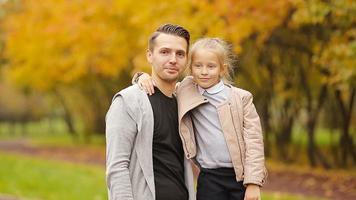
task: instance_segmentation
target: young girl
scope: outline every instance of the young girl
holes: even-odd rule
[[[259,117],[256,111],[251,93],[228,84],[229,74],[233,67],[232,50],[223,40],[216,38],[203,38],[193,44],[189,54],[189,67],[191,75],[185,78],[177,87],[176,92],[178,104],[179,131],[186,157],[193,159],[200,169],[197,186],[197,200],[260,200],[260,188],[263,184],[266,176],[263,139]],[[138,83],[150,94],[154,92],[153,81],[149,75],[145,74],[138,77]]]

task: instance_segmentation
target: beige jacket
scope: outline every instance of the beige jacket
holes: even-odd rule
[[[236,175],[237,182],[238,181],[244,180],[244,185],[249,184],[254,184],[262,186],[265,180],[267,173],[265,166],[264,150],[263,137],[259,117],[254,106],[252,94],[249,92],[229,85],[232,89],[232,91],[226,102],[218,106],[218,113],[221,125],[231,158]],[[179,119],[179,128],[183,143],[183,147],[185,154],[188,159],[194,158],[196,155],[196,143],[195,139],[192,119],[189,111],[204,103],[208,102],[198,91],[192,77],[186,77],[177,88],[177,95]]]

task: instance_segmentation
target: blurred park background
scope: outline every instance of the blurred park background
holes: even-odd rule
[[[191,31],[192,42],[201,37],[221,37],[232,43],[239,58],[235,72],[235,84],[252,92],[263,126],[269,178],[263,190],[263,199],[289,200],[302,199],[356,199],[356,114],[355,110],[356,80],[356,1],[352,0],[195,0],[166,1],[144,0],[140,1],[120,0],[0,0],[0,199],[72,200],[87,199],[99,200],[107,198],[105,182],[105,115],[114,94],[121,89],[128,86],[134,72],[151,70],[145,59],[147,38],[160,24],[169,22],[182,25]]]

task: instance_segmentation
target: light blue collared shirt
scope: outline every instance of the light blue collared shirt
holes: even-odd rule
[[[217,106],[221,104],[226,101],[231,92],[231,88],[227,86],[221,80],[219,83],[207,89],[202,88],[197,85],[197,89],[201,95],[205,97],[208,101],[208,103],[203,104],[192,110],[192,117],[195,129],[196,137],[198,146],[196,159],[201,166],[201,167],[206,168],[233,167],[232,162],[225,139],[223,133],[217,111]]]

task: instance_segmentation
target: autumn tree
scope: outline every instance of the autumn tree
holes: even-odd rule
[[[147,62],[144,61],[148,35],[160,24],[168,22],[173,22],[185,25],[192,13],[188,1],[177,2],[174,7],[169,1],[158,5],[153,1],[102,1],[96,0],[64,1],[45,1],[40,4],[34,0],[28,1],[9,1],[10,12],[5,21],[6,43],[6,49],[5,54],[9,61],[6,72],[19,86],[48,93],[59,102],[64,109],[64,118],[72,133],[78,120],[83,124],[84,132],[104,133],[104,118],[113,94],[120,89],[130,84],[132,70],[148,68]],[[175,20],[178,15],[182,15],[179,21]],[[162,16],[166,16],[163,20]]]
[[[355,74],[356,72],[354,68],[355,64],[354,60],[355,56],[355,33],[356,29],[354,28],[355,20],[356,3],[353,1],[344,0],[342,1],[303,1],[298,4],[298,11],[295,16],[294,25],[303,28],[309,36],[309,38],[316,38],[311,43],[311,49],[313,54],[310,58],[310,63],[318,68],[319,72],[322,76],[320,82],[323,84],[321,93],[326,93],[327,88],[334,93],[339,106],[342,118],[340,128],[342,133],[340,139],[340,149],[342,149],[342,166],[347,162],[348,154],[355,161],[355,150],[351,136],[350,138],[349,130],[352,114],[355,91]],[[320,101],[325,101],[325,96],[319,96]],[[310,116],[315,118],[309,120],[316,120],[314,115]],[[313,124],[309,122],[309,127]]]

